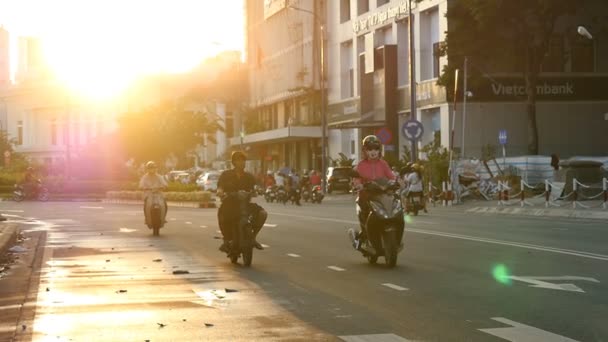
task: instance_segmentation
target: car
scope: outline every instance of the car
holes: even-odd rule
[[[214,171],[210,171],[203,174],[198,178],[196,182],[198,186],[202,189],[206,191],[210,191],[215,192],[217,189],[217,183],[219,179],[220,173],[221,172]]]
[[[327,192],[331,193],[335,190],[343,190],[348,193],[351,188],[351,177],[352,167],[329,167],[327,171]]]

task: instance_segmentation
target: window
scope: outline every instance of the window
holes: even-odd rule
[[[582,37],[577,37],[571,44],[570,49],[571,47],[570,59],[571,57],[571,72],[593,72],[595,68],[594,66],[595,62],[595,51],[593,41],[589,39]]]
[[[358,7],[357,5],[358,12],[357,10],[358,15],[361,15],[369,11],[369,0],[358,0]]]
[[[563,72],[565,67],[564,58],[564,41],[562,36],[555,36],[550,39],[548,47],[547,52],[543,61],[541,68],[543,72]]]
[[[440,73],[440,44],[441,43],[437,42],[433,44],[433,78],[438,78]]]
[[[388,3],[390,1],[388,0],[377,0],[377,7],[379,7],[383,5]]]
[[[340,0],[340,23],[348,22],[351,18],[350,8],[351,4],[350,5],[350,0]]]
[[[23,145],[23,121],[21,120],[19,120],[17,124],[17,145]]]
[[[51,144],[53,145],[57,145],[57,121],[56,119],[52,119],[51,126]]]
[[[355,140],[351,140],[350,143],[350,155],[355,154]]]

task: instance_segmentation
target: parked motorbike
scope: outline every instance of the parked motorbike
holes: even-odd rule
[[[237,263],[240,256],[242,256],[243,260],[243,265],[247,267],[251,266],[253,255],[254,241],[253,220],[253,216],[249,208],[250,201],[253,194],[249,192],[240,190],[242,191],[226,193],[226,197],[232,197],[238,201],[239,207],[239,217],[238,222],[233,228],[232,240],[228,244],[228,248],[227,257],[229,257],[232,263]]]
[[[404,221],[402,203],[398,192],[399,186],[395,181],[390,181],[384,177],[371,182],[364,184],[364,189],[369,197],[369,202],[370,212],[364,223],[367,233],[367,237],[360,247],[360,252],[367,258],[369,263],[375,264],[379,256],[384,256],[386,265],[391,268],[396,266],[398,253],[403,249],[402,241],[404,229]],[[362,210],[357,202],[357,215]]]
[[[321,204],[322,201],[324,197],[324,195],[323,193],[320,185],[314,185],[311,192],[311,202],[313,203],[317,203]]]
[[[15,184],[13,194],[13,200],[17,202],[21,202],[25,199],[34,200],[44,201],[48,201],[49,197],[49,192],[47,188],[43,186],[41,180],[37,179],[34,186],[32,186],[26,191],[24,188],[23,184]]]
[[[158,189],[143,189],[150,192],[145,203],[145,212],[147,225],[150,230],[151,228],[153,232],[153,236],[158,236],[160,229],[164,227],[166,214],[166,206],[162,192]]]
[[[276,194],[274,186],[268,186],[265,191],[264,193],[264,197],[266,202],[271,203],[275,201],[276,199]]]

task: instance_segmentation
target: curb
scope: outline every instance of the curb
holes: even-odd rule
[[[175,207],[179,207],[200,208],[217,208],[215,201],[211,202],[172,202],[168,201],[167,204],[170,208],[171,206]],[[127,200],[105,199],[100,200],[102,203],[119,204],[143,205],[143,201],[137,200]]]
[[[2,257],[11,246],[15,244],[16,240],[17,240],[18,234],[17,224],[13,223],[0,223],[0,257]]]

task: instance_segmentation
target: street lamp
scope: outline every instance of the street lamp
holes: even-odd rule
[[[587,29],[583,26],[578,26],[577,31],[578,34],[585,37],[589,39],[593,39],[593,37]]]
[[[326,144],[327,136],[326,138],[327,131],[325,91],[325,68],[324,53],[325,31],[325,27],[319,18],[317,13],[309,10],[289,5],[288,5],[287,9],[290,9],[311,14],[320,31],[320,41],[319,45],[320,57],[320,78],[319,82],[321,101],[321,124],[322,128],[321,149],[322,158],[321,162],[322,184],[323,191],[325,194],[327,187],[327,153]]]

